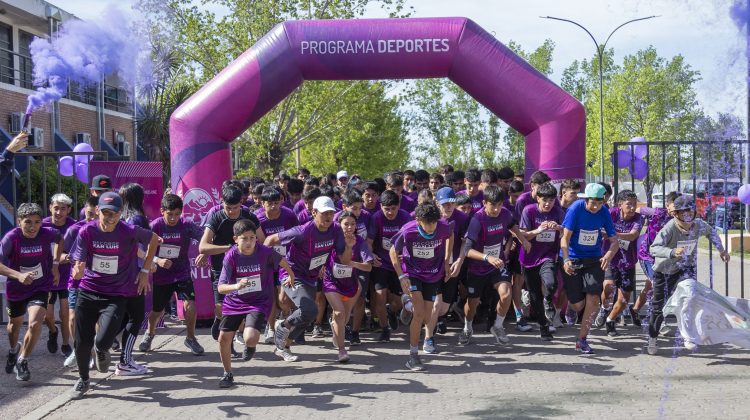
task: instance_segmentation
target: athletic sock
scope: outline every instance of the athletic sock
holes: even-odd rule
[[[504,321],[505,316],[501,316],[498,314],[495,320],[494,327],[497,328],[502,328]]]
[[[470,319],[466,318],[465,319],[464,331],[471,332],[473,329],[473,320],[468,320]]]

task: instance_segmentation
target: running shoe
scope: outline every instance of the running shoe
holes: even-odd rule
[[[293,354],[289,348],[285,348],[281,350],[275,349],[274,353],[285,361],[288,362],[295,362],[299,360],[299,358],[297,355]]]
[[[84,380],[79,378],[73,388],[69,395],[71,399],[76,400],[83,398],[84,394],[89,390],[90,386],[90,380]]]
[[[150,351],[154,335],[146,334],[144,334],[143,338],[140,344],[139,345],[139,350],[142,352],[146,352]]]
[[[532,330],[532,326],[528,324],[528,322],[526,318],[522,316],[517,322],[516,325],[516,330],[520,332],[528,332]]]
[[[551,327],[547,326],[540,326],[540,338],[544,341],[552,341],[554,338],[552,334]]]
[[[275,325],[274,342],[277,349],[282,350],[285,348],[287,339],[288,339],[290,333],[289,329],[285,327],[282,320],[277,320]]]
[[[115,375],[120,376],[139,376],[144,375],[148,373],[148,369],[146,367],[142,366],[131,360],[128,364],[118,363],[115,371]]]
[[[656,355],[658,351],[657,340],[657,338],[653,337],[649,337],[647,345],[647,351],[649,355]]]
[[[409,360],[406,362],[406,366],[409,370],[414,371],[422,371],[425,369],[418,354],[410,354]]]
[[[63,365],[68,368],[73,368],[77,366],[75,351],[66,358]]]
[[[404,308],[400,311],[399,318],[401,323],[406,326],[409,326],[413,317],[413,312],[409,311]]]
[[[423,347],[423,351],[428,354],[437,354],[438,350],[435,345],[434,338],[427,338],[424,340]]]
[[[568,307],[568,308],[565,315],[566,321],[568,325],[573,326],[577,323],[578,318],[578,314],[577,311],[573,310],[572,308]]]
[[[605,326],[606,324],[606,332],[609,337],[614,337],[618,336],[618,334],[616,330],[616,322],[614,321],[606,321]]]
[[[218,339],[220,332],[220,321],[222,321],[218,318],[215,318],[212,325],[211,329],[211,333],[214,340],[218,340]]]
[[[203,354],[204,353],[204,349],[200,344],[195,337],[187,337],[184,341],[184,345],[190,350],[192,354],[198,356]]]
[[[48,335],[47,346],[48,351],[53,354],[57,352],[58,348],[57,337],[58,339],[59,330],[57,329],[53,332],[50,331]]]
[[[222,388],[229,388],[235,385],[234,384],[233,374],[229,372],[223,374],[223,376],[219,383],[219,387]]]
[[[497,343],[501,345],[507,345],[511,342],[510,341],[503,326],[498,327],[494,326],[490,329],[491,334],[495,337]]]
[[[698,346],[696,343],[689,339],[684,339],[684,343],[683,344],[685,348],[686,349],[690,351],[694,351],[696,350]]]
[[[439,334],[443,335],[447,333],[447,325],[445,321],[441,320],[439,320],[436,327],[436,332]]]
[[[274,342],[274,330],[266,326],[264,333],[264,338],[263,342],[266,344],[273,344]]]
[[[321,338],[325,337],[325,334],[321,326],[316,324],[313,328],[312,334],[311,337],[314,338]]]
[[[234,343],[232,343],[232,347],[230,349],[231,357],[234,359],[238,359],[242,357],[242,353],[239,352],[234,349]],[[244,344],[243,345],[244,347]]]
[[[349,342],[351,344],[352,333],[352,329],[350,324],[347,324],[345,327],[345,342]]]
[[[552,333],[555,333],[557,329],[557,328],[553,327],[555,326],[551,324],[553,323],[548,323],[547,326],[548,331]],[[541,325],[540,328],[541,330]]]
[[[344,351],[339,351],[338,357],[337,361],[340,363],[348,363],[350,359],[350,358],[346,350],[342,350]]]
[[[120,345],[119,341],[115,338],[113,341],[111,348],[112,351],[117,351],[120,349]]]
[[[594,354],[595,352],[590,346],[587,341],[587,338],[583,337],[585,338],[580,338],[576,340],[576,351],[580,351],[583,354]]]
[[[608,312],[604,308],[600,308],[598,313],[594,321],[594,326],[598,328],[602,327],[605,324]]]
[[[352,331],[351,335],[350,344],[352,346],[357,346],[361,345],[361,340],[358,331]]]
[[[642,322],[639,313],[633,309],[632,305],[630,306],[629,307],[629,311],[631,315],[633,325],[640,327],[642,326]]]
[[[563,323],[561,319],[561,315],[560,311],[556,310],[554,316],[552,320],[552,326],[557,329],[558,328],[564,328],[565,325]]]
[[[390,329],[387,327],[382,328],[382,329],[380,334],[376,340],[377,342],[386,343],[390,342]]]
[[[103,351],[95,350],[95,356],[94,360],[97,371],[104,373],[108,372],[111,361],[111,355],[109,351]]]
[[[16,363],[15,368],[16,375],[16,379],[20,381],[26,381],[30,380],[31,375],[28,366],[28,362],[25,358]]]
[[[71,355],[73,352],[73,351],[72,347],[68,344],[63,344],[61,347],[61,351],[63,355],[67,357]]]
[[[234,338],[234,342],[240,345],[243,345],[244,347],[244,340],[243,333],[239,331],[238,330],[235,334]]]
[[[388,323],[391,330],[396,331],[398,327],[399,318],[395,313],[390,310],[390,308],[386,308],[387,312]]]
[[[468,331],[464,329],[459,333],[458,340],[458,345],[462,345],[461,346],[469,344],[471,338],[473,333],[472,331]]]
[[[5,370],[7,374],[11,374],[13,371],[15,367],[17,360],[18,356],[18,352],[14,353],[13,353],[9,351],[7,358],[7,360]]]
[[[256,350],[246,347],[245,348],[243,351],[243,361],[247,361],[251,360]]]

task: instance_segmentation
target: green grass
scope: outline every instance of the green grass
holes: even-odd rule
[[[698,243],[698,247],[702,249],[709,250],[709,240],[704,237],[700,237]],[[728,229],[728,235],[736,234],[740,234],[740,229]],[[744,250],[745,257],[750,256],[750,249],[746,248]],[[736,251],[731,253],[731,255],[739,257],[743,253]],[[750,232],[745,230],[744,235],[746,237],[750,237]],[[718,235],[723,238],[724,236],[724,232],[722,232]],[[715,250],[715,247],[712,248]]]

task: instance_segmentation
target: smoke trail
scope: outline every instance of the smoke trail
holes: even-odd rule
[[[68,82],[73,81],[83,85],[95,84],[101,81],[102,77],[116,75],[123,86],[130,88],[151,82],[150,46],[144,31],[138,30],[137,25],[129,15],[117,8],[109,6],[96,21],[83,21],[77,20],[66,22],[57,34],[50,39],[37,38],[31,43],[30,48],[34,69],[34,84],[38,87],[36,92],[28,97],[27,114],[67,94]]]

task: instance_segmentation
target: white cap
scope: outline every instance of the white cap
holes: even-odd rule
[[[336,178],[337,180],[343,178],[348,178],[348,172],[344,170],[338,171]]]
[[[321,213],[328,211],[332,211],[335,212],[336,210],[333,200],[327,196],[321,196],[316,198],[313,204],[313,209]]]

